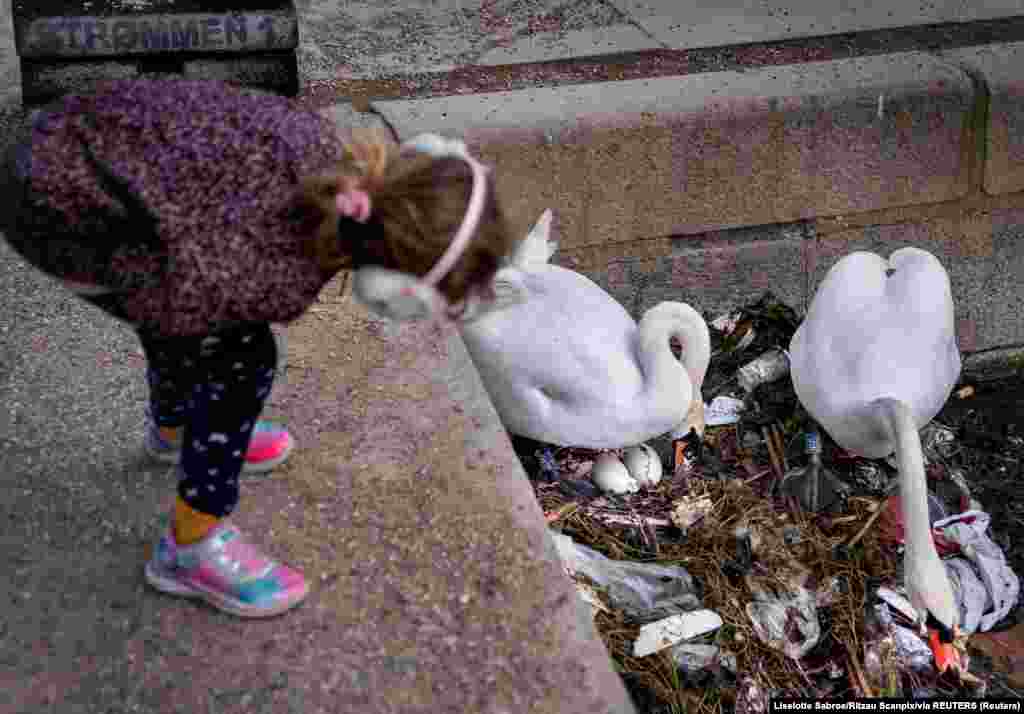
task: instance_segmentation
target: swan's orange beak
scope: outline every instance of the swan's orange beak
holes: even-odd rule
[[[963,664],[959,652],[955,646],[953,641],[944,642],[940,635],[939,631],[933,628],[929,627],[928,632],[929,647],[933,653],[937,670],[941,673],[951,670],[958,673],[963,670]]]

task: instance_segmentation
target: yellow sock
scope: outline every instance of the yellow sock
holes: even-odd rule
[[[198,511],[187,504],[179,495],[175,500],[174,523],[175,539],[179,545],[186,545],[197,542],[206,536],[222,519],[218,517]]]
[[[166,441],[176,446],[180,445],[182,431],[182,427],[159,427],[160,436]]]

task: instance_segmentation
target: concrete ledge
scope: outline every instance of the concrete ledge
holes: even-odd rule
[[[402,135],[430,129],[464,135],[480,154],[496,165],[508,208],[524,229],[546,205],[560,210],[562,246],[573,248],[875,210],[903,205],[955,200],[967,194],[971,146],[964,139],[974,105],[974,87],[967,74],[950,63],[922,53],[899,54],[733,72],[379,103]]]
[[[1024,345],[1019,346],[993,350],[977,353],[969,356],[964,360],[963,369],[963,374],[966,379],[980,382],[1004,379],[1008,377],[1024,375]]]
[[[818,239],[808,246],[809,287],[814,290],[831,266],[843,255],[856,250],[868,250],[887,255],[897,248],[910,245],[928,250],[940,259],[950,275],[956,311],[957,336],[960,349],[968,353],[1024,343],[1024,286],[1019,278],[1024,272],[1024,195],[1017,209],[965,211],[961,217],[863,227],[828,235]]]
[[[1024,191],[1024,79],[1020,70],[1024,65],[1024,42],[955,50],[942,53],[942,57],[965,68],[983,85],[989,97],[988,119],[984,135],[985,140],[984,149],[986,159],[984,175],[984,188],[990,195]]]
[[[267,667],[288,672],[290,681],[306,684],[302,712],[550,712],[627,714],[633,711],[625,690],[559,562],[535,498],[457,333],[449,326],[392,326],[372,319],[349,301],[329,298],[289,329],[288,380],[273,401],[305,448],[262,491],[244,517],[256,524],[271,523],[274,536],[320,585],[313,603],[260,635],[276,644]],[[217,673],[210,669],[208,686],[226,687],[236,675],[229,650],[211,633],[209,647],[196,647],[213,661],[226,661]],[[164,626],[171,632],[178,625],[166,619]]]
[[[0,333],[0,351],[25,351],[32,360],[13,360],[14,381],[1,380],[8,428],[3,434],[19,480],[33,487],[9,488],[4,517],[20,509],[0,547],[12,565],[5,668],[0,666],[0,709],[19,713],[124,711],[158,713],[261,714],[363,712],[370,714],[635,714],[628,695],[557,557],[539,506],[464,348],[453,330],[421,325],[395,330],[339,297],[334,283],[303,319],[288,326],[288,379],[276,385],[268,412],[289,424],[301,447],[272,477],[243,478],[238,524],[276,554],[302,567],[313,587],[308,601],[285,617],[245,622],[195,603],[154,593],[141,583],[144,548],[160,528],[155,518],[174,495],[165,466],[141,478],[137,444],[129,448],[121,427],[142,417],[140,404],[126,414],[110,408],[111,392],[134,403],[145,389],[138,362],[94,359],[97,345],[121,353],[137,346],[127,333],[65,297],[44,332],[76,356],[55,358],[32,332]],[[99,465],[82,466],[92,455],[68,464],[65,448],[81,448],[79,432],[37,429],[51,415],[50,379],[68,380],[67,364],[74,364],[72,387],[79,396],[76,409],[118,439]],[[122,387],[89,392],[89,365],[103,378],[139,386],[138,394],[124,395]],[[45,281],[0,249],[0,270],[37,283]],[[18,315],[39,312],[34,293],[6,303]],[[88,323],[92,317],[119,336],[53,327]],[[117,531],[97,527],[103,518],[119,525]],[[115,414],[117,428],[94,413]],[[16,402],[39,393],[31,406]]]
[[[940,259],[951,277],[959,346],[965,354],[1024,344],[1024,288],[1019,277],[1024,274],[1024,194],[1014,194],[1017,206],[1000,208],[963,206],[957,211],[880,222],[822,233],[815,222],[759,226],[667,239],[656,239],[608,245],[598,250],[585,248],[556,253],[558,262],[586,273],[637,317],[662,300],[681,300],[714,317],[770,290],[799,311],[805,310],[826,272],[840,257],[858,249],[886,255],[905,245],[928,249]]]
[[[524,233],[544,208],[555,208],[560,249],[555,259],[591,276],[637,316],[661,299],[685,300],[711,315],[770,289],[799,309],[805,308],[825,271],[843,253],[862,248],[888,254],[902,245],[919,245],[939,255],[952,276],[961,350],[969,353],[1023,344],[1024,254],[1019,237],[1024,230],[1024,121],[1014,69],[1024,57],[1021,45],[998,45],[933,55],[907,53],[733,72],[377,103],[403,136],[428,130],[465,136],[478,153],[495,165],[498,184],[509,215]]]

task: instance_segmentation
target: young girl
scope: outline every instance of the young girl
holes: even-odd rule
[[[258,419],[275,376],[277,353],[269,324],[300,318],[322,287],[342,268],[356,269],[358,294],[384,312],[402,317],[448,305],[465,305],[485,290],[513,243],[486,170],[457,143],[426,136],[400,146],[371,138],[344,143],[327,120],[284,99],[211,82],[131,81],[111,83],[90,95],[69,96],[35,115],[29,137],[10,152],[0,174],[0,194],[8,201],[0,225],[11,245],[25,258],[81,297],[135,327],[147,359],[150,394],[144,447],[159,460],[176,463],[178,486],[171,527],[163,534],[145,571],[147,582],[166,593],[204,599],[222,610],[244,617],[265,617],[289,610],[305,598],[309,589],[302,574],[267,557],[226,520],[238,503],[241,470],[267,471],[287,459],[294,441],[285,429]]]

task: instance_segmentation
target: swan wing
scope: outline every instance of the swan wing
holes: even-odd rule
[[[910,405],[917,425],[924,426],[941,408],[960,373],[960,358],[955,341],[952,299],[947,275],[938,260],[924,250],[908,248],[894,252],[889,262],[872,253],[858,252],[844,257],[827,273],[790,345],[791,369],[795,390],[802,403],[842,446],[865,455],[886,455],[893,446],[880,436],[884,431],[865,421],[863,407],[877,398],[896,398]]]
[[[515,280],[529,298],[463,326],[463,337],[491,397],[507,428],[514,432],[552,443],[603,446],[611,440],[631,437],[621,430],[649,421],[648,406],[640,397],[645,382],[635,355],[636,324],[621,305],[583,275],[550,264],[535,272],[518,271]]]

